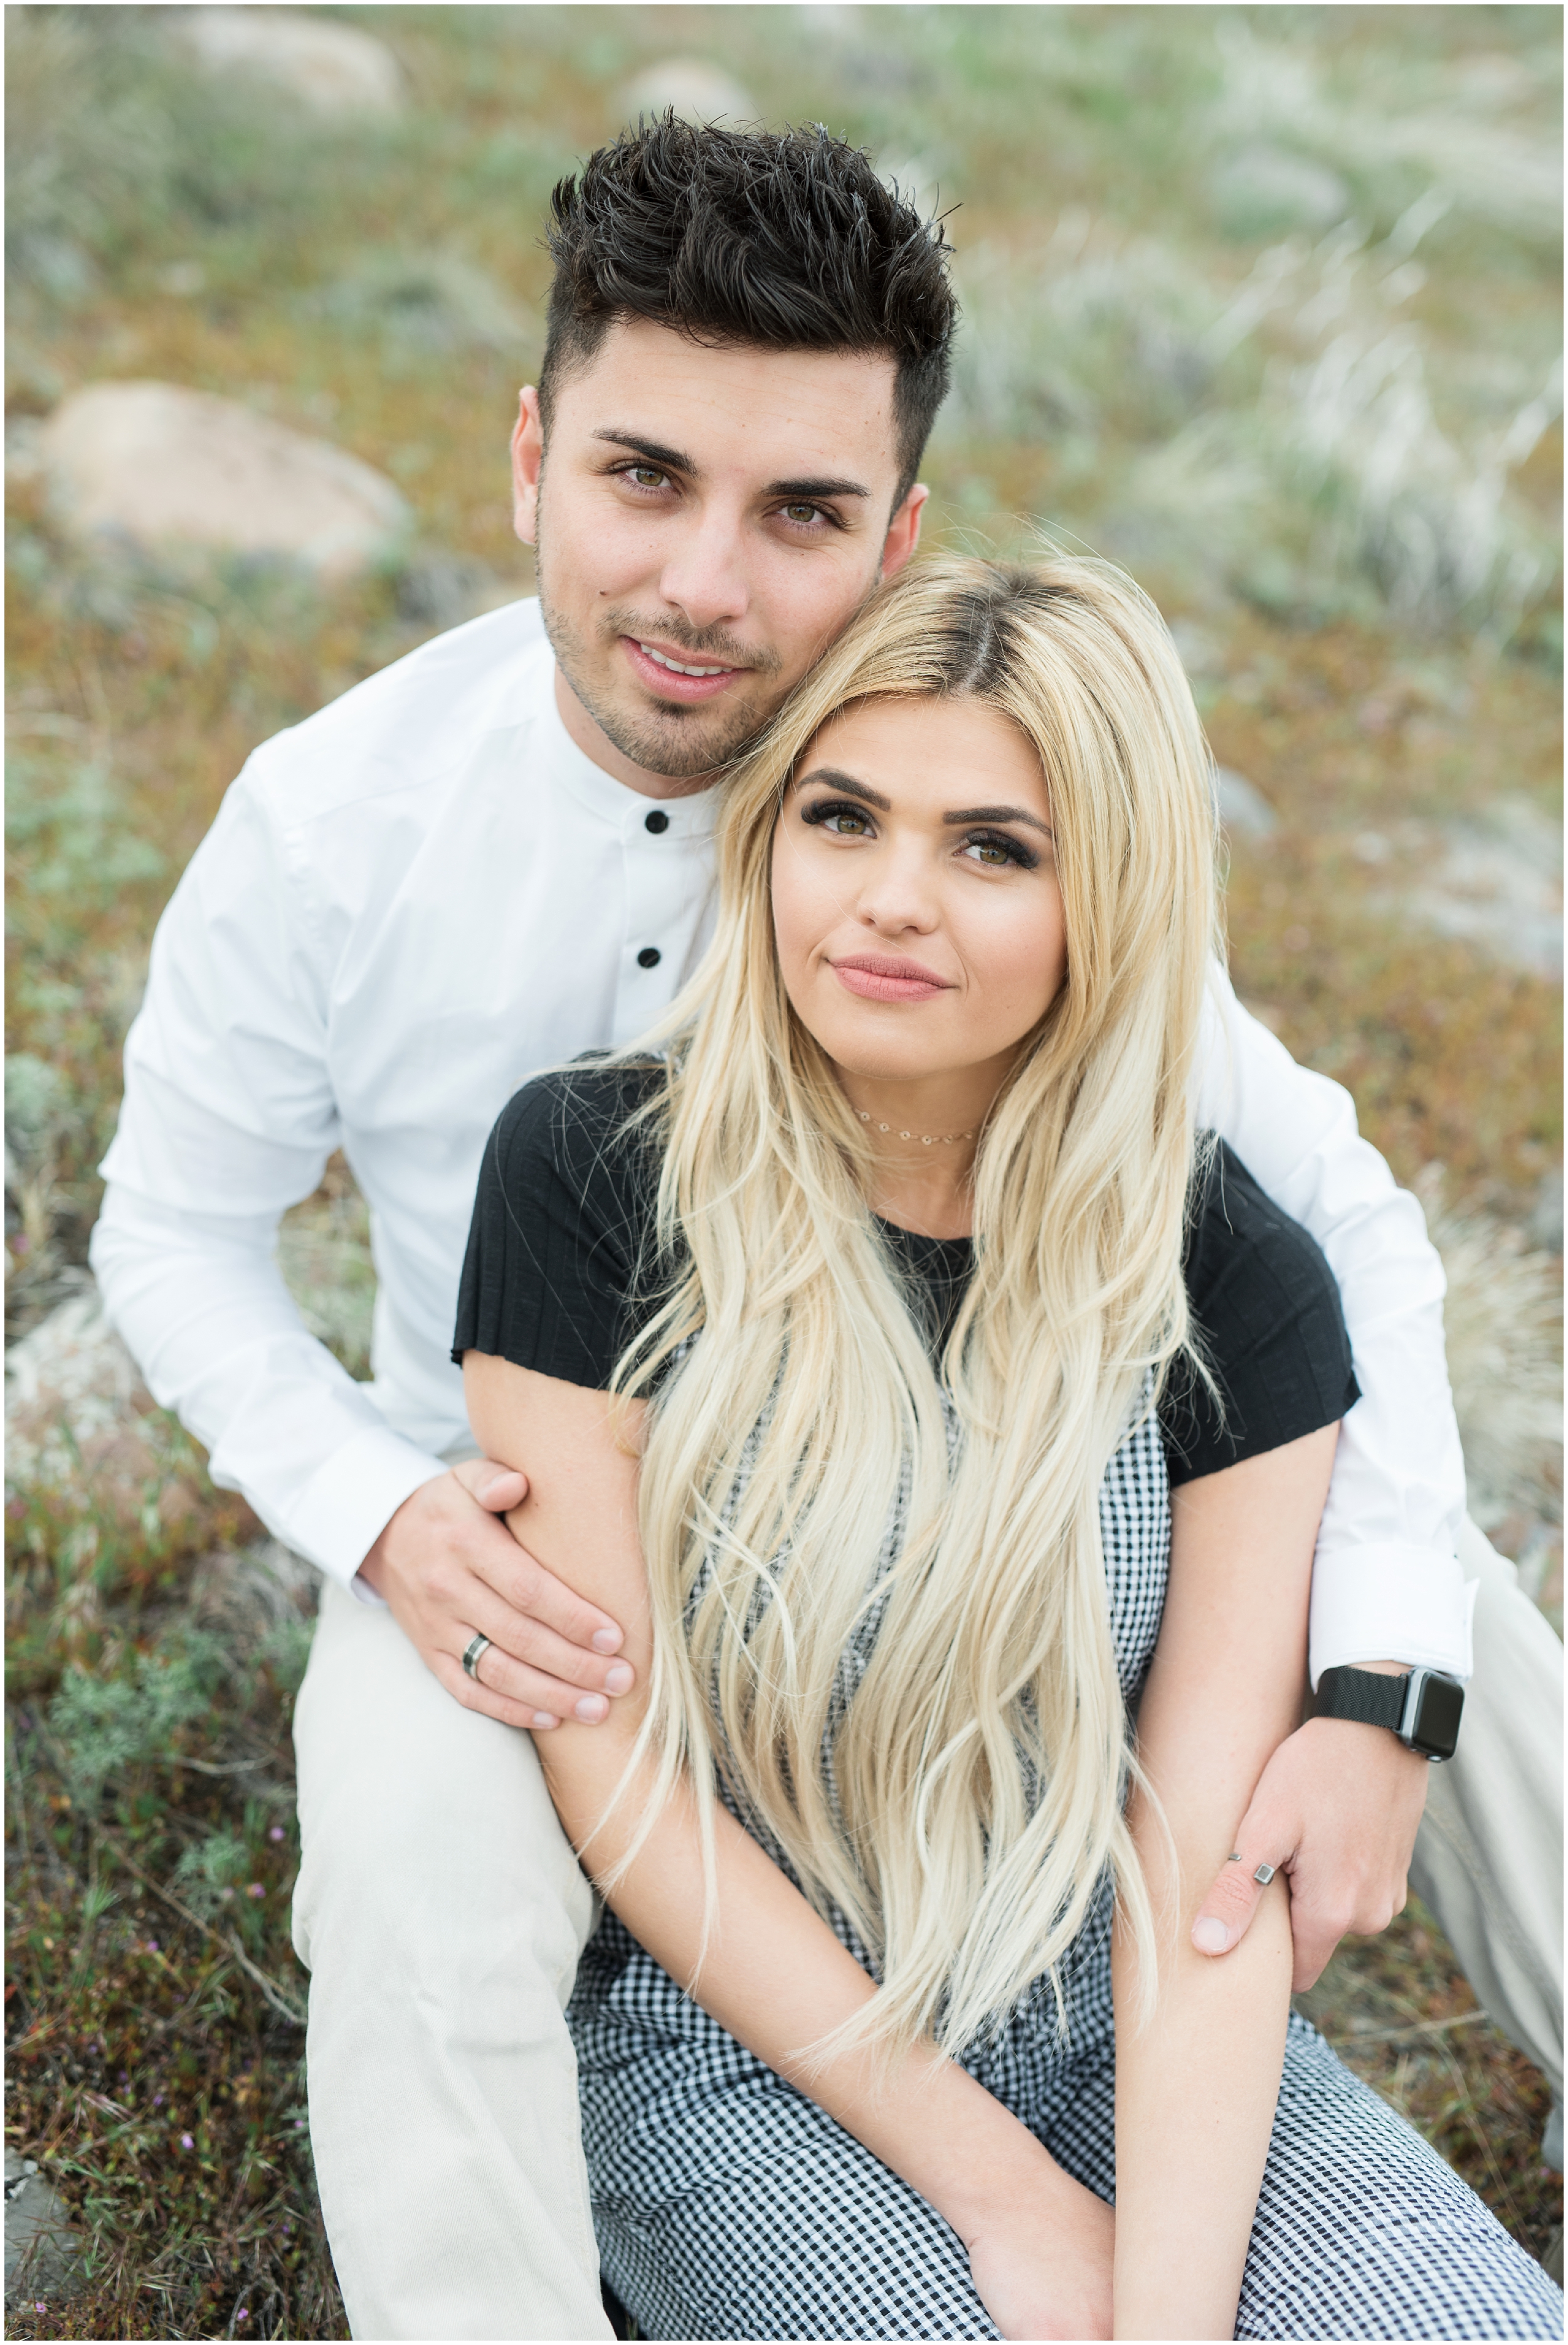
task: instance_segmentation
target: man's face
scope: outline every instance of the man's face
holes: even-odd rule
[[[875,584],[913,553],[925,490],[914,488],[894,512],[899,469],[892,414],[894,364],[889,357],[701,348],[665,328],[634,320],[612,325],[591,364],[559,384],[545,460],[535,394],[525,391],[513,447],[517,534],[536,545],[542,614],[562,681],[561,712],[579,746],[631,787],[697,785],[757,735],[788,693],[847,623]]]

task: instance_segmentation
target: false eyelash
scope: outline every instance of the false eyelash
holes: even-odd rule
[[[875,820],[874,811],[854,801],[813,801],[802,808],[800,820],[808,825],[819,825],[832,815],[848,814],[860,820],[869,823]]]
[[[1002,848],[1012,860],[1026,869],[1037,868],[1041,858],[1038,854],[1008,834],[986,830],[965,833],[964,845],[983,845]]]

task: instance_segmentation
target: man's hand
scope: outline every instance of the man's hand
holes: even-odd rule
[[[630,1690],[634,1672],[617,1655],[623,1632],[606,1614],[582,1600],[521,1548],[500,1516],[521,1504],[530,1487],[523,1474],[481,1459],[467,1462],[417,1489],[395,1513],[360,1566],[360,1575],[383,1599],[429,1668],[461,1705],[518,1728],[548,1730],[566,1715],[592,1725],[608,1716],[609,1698]],[[464,1673],[460,1658],[477,1631],[491,1639],[491,1649],[481,1656],[477,1680]]]
[[[1387,1729],[1347,1721],[1313,1719],[1279,1746],[1263,1771],[1235,1837],[1236,1858],[1221,1868],[1194,1922],[1191,1943],[1203,1954],[1222,1956],[1243,1938],[1263,1892],[1254,1874],[1261,1863],[1289,1875],[1294,1952],[1293,1992],[1315,1985],[1342,1935],[1381,1933],[1406,1903],[1408,1869],[1426,1797],[1430,1761],[1403,1747]]]

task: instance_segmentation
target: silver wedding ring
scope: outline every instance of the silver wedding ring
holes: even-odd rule
[[[476,1633],[465,1650],[461,1658],[461,1665],[466,1674],[475,1682],[479,1682],[478,1670],[479,1662],[484,1652],[490,1649],[492,1640],[481,1633]]]

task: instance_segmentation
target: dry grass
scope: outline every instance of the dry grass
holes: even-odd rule
[[[927,465],[939,537],[1007,545],[1043,523],[1126,557],[1178,620],[1217,752],[1270,800],[1277,827],[1234,840],[1228,916],[1238,986],[1300,1056],[1351,1086],[1367,1129],[1406,1180],[1441,1164],[1445,1204],[1497,1244],[1528,1222],[1559,1159],[1560,990],[1516,951],[1551,877],[1506,859],[1492,909],[1452,917],[1454,869],[1491,825],[1528,846],[1555,816],[1561,746],[1554,534],[1562,453],[1549,374],[1556,341],[1556,20],[1541,10],[871,9],[789,10],[410,7],[355,11],[397,47],[416,97],[403,123],[324,137],[266,93],[199,84],[170,57],[157,9],[10,11],[9,675],[11,705],[7,1318],[16,1333],[75,1290],[153,919],[249,747],[531,570],[508,529],[504,438],[538,342],[541,208],[552,179],[616,125],[623,86],[660,54],[715,56],[776,119],[826,116],[950,204],[970,325],[956,395]],[[119,1481],[39,1468],[8,1500],[9,2142],[46,2165],[94,2242],[90,2293],[9,2322],[15,2335],[343,2335],[305,2151],[286,1898],[294,1862],[287,1711],[305,1636],[298,1597],[229,1562],[257,1531],[211,1489],[178,1430],[152,1418]],[[79,381],[151,374],[233,396],[386,468],[413,503],[419,536],[400,566],[329,596],[277,571],[87,561],[58,537],[29,454],[40,415]],[[1482,2025],[1371,2039],[1468,2010],[1469,1995],[1431,1925],[1411,1915],[1379,1944],[1340,1955],[1313,2011],[1538,2253],[1561,2234],[1558,2186],[1539,2169],[1540,2082]],[[369,1286],[359,1203],[339,1177],[292,1219],[285,1255],[342,1356],[362,1372]],[[1557,1500],[1533,1456],[1511,1521],[1549,1538]],[[1533,1370],[1489,1324],[1500,1387]]]

